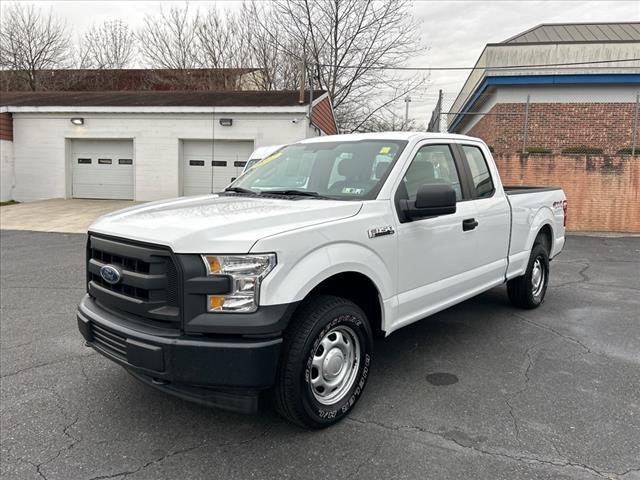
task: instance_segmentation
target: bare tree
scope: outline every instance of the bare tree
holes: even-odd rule
[[[98,26],[93,26],[90,30],[85,33],[82,43],[81,50],[81,64],[89,68],[108,69],[122,69],[130,65],[134,59],[135,51],[134,35],[130,28],[120,20],[115,20],[111,21],[107,21]]]
[[[223,15],[218,10],[215,5],[200,17],[200,21],[197,26],[197,36],[200,47],[200,54],[199,63],[203,66],[215,68],[236,68],[246,66],[248,51],[246,47],[247,37],[246,32],[241,31],[235,15],[227,10]]]
[[[191,17],[188,4],[183,8],[171,7],[168,12],[161,10],[160,16],[146,16],[144,25],[138,34],[139,48],[144,61],[151,67],[183,70],[197,67],[200,57],[197,30],[199,22],[199,15],[197,11]]]
[[[344,131],[353,131],[365,128],[365,119],[370,119],[389,105],[388,101],[377,98],[382,90],[398,91],[395,100],[423,86],[425,79],[418,75],[408,76],[390,69],[408,61],[420,48],[418,27],[410,11],[411,0],[275,0],[273,8],[280,21],[279,31],[288,31],[295,37],[297,50],[288,53],[305,59],[308,65],[316,65],[309,73],[314,77],[316,87],[327,90],[333,101],[339,127]],[[288,47],[272,35],[272,40]]]
[[[225,10],[221,12],[214,6],[200,17],[198,28],[199,49],[201,56],[199,64],[204,67],[223,68],[256,68],[260,72],[253,77],[254,87],[262,90],[291,89],[299,88],[300,62],[288,53],[296,49],[294,37],[288,34],[278,36],[278,41],[273,40],[270,28],[281,29],[281,23],[276,13],[267,3],[251,1],[243,3],[239,10]]]
[[[258,1],[244,3],[238,14],[236,23],[240,26],[239,30],[247,37],[247,44],[252,65],[260,69],[261,73],[259,87],[265,90],[290,90],[299,88],[303,52],[299,45],[298,38],[291,33],[285,19],[280,18],[277,11],[269,5]]]
[[[70,58],[70,43],[65,24],[50,13],[44,14],[33,5],[28,5],[15,3],[7,7],[3,13],[0,28],[0,68],[12,70],[18,78],[28,84],[29,88],[34,91],[38,89],[38,80],[42,70],[64,67]]]

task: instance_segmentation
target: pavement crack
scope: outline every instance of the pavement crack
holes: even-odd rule
[[[142,471],[154,465],[162,462],[169,458],[196,450],[206,445],[207,441],[205,440],[193,446],[181,449],[170,451],[163,455],[145,463],[139,467],[132,470],[126,470],[111,474],[95,476],[90,478],[89,480],[105,480],[120,477],[124,478]],[[242,441],[219,445],[219,447],[230,446],[244,446],[258,439],[267,435],[271,428],[269,425],[266,429]]]
[[[514,312],[510,312],[510,314],[524,322],[546,331],[555,335],[565,340],[567,342],[579,346],[584,352],[589,354],[592,353],[591,349],[579,340],[571,336],[562,333],[553,328],[543,324],[538,323],[523,316]]]
[[[92,353],[65,358],[64,359],[41,363],[20,369],[16,371],[0,376],[0,379],[3,379],[12,377],[31,370],[53,365],[56,365],[73,361],[78,359],[90,357],[97,354],[93,351]]]
[[[515,433],[516,436],[516,440],[520,443],[521,443],[520,436],[520,430],[518,422],[514,413],[514,410],[512,405],[509,399],[508,398],[504,400],[508,407],[508,411],[509,415],[511,418]]]
[[[181,449],[170,451],[163,455],[150,461],[149,461],[137,468],[132,470],[126,470],[111,474],[95,476],[90,478],[89,480],[105,480],[120,477],[124,478],[142,471],[151,466],[162,462],[169,458],[196,450],[203,447],[207,442],[205,440],[193,446]]]
[[[613,472],[602,471],[592,466],[585,464],[570,461],[566,459],[551,459],[532,454],[528,455],[501,451],[478,447],[472,444],[465,444],[440,432],[435,432],[425,428],[417,426],[405,425],[390,426],[379,422],[359,419],[348,416],[346,420],[363,425],[372,425],[393,432],[415,432],[424,433],[438,438],[459,448],[472,451],[479,454],[505,459],[520,463],[546,465],[561,468],[567,468],[578,469],[592,474],[602,478],[613,479],[617,478],[620,474]]]
[[[520,428],[518,420],[515,414],[513,404],[511,403],[512,399],[519,395],[527,389],[531,380],[530,375],[531,370],[535,364],[534,352],[537,352],[540,347],[550,342],[550,340],[545,340],[545,341],[537,343],[527,348],[524,355],[525,356],[526,366],[522,372],[523,380],[522,386],[518,389],[512,392],[506,394],[505,402],[508,408],[508,412],[512,422],[517,441],[521,443],[520,434]]]
[[[578,260],[574,262],[566,262],[569,263],[582,263],[583,267],[578,271],[578,274],[581,278],[577,280],[574,280],[558,284],[554,284],[553,287],[564,287],[570,285],[574,285],[582,283],[586,283],[591,281],[590,277],[585,273],[591,266],[588,260]]]

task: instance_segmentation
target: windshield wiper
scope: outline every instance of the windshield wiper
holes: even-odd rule
[[[285,189],[283,190],[264,190],[263,193],[268,194],[280,195],[295,196],[304,196],[325,199],[330,198],[313,191],[300,190],[292,189]]]
[[[240,187],[228,187],[223,191],[225,192],[242,193],[247,194],[258,195],[259,193],[252,190]]]

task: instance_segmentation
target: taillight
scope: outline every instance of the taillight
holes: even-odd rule
[[[567,200],[564,200],[563,203],[563,209],[564,219],[563,226],[565,227],[567,226],[568,212],[568,204]]]

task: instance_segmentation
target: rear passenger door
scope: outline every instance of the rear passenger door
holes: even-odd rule
[[[475,237],[477,245],[478,254],[475,258],[476,279],[478,287],[486,287],[503,282],[507,264],[508,248],[510,233],[510,210],[508,202],[502,189],[498,187],[499,183],[494,180],[498,174],[494,163],[487,159],[488,154],[480,144],[466,143],[462,142],[457,145],[459,153],[464,163],[470,183],[469,187],[476,211],[478,225],[475,229]]]

